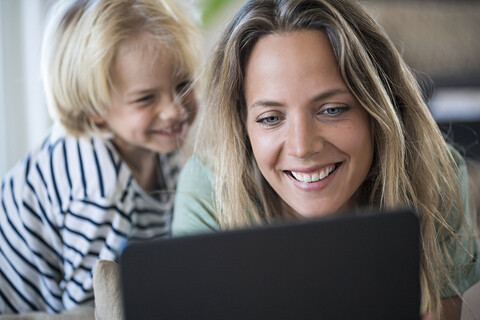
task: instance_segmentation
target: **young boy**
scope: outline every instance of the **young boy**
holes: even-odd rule
[[[0,314],[41,310],[54,313],[80,305],[93,303],[92,270],[98,259],[116,260],[129,241],[166,237],[170,235],[173,200],[171,191],[175,189],[181,158],[178,150],[196,113],[196,103],[191,84],[198,54],[196,44],[197,30],[186,13],[169,0],[93,0],[60,2],[45,34],[42,66],[48,105],[54,116],[55,125],[43,144],[31,152],[5,176],[0,185]]]

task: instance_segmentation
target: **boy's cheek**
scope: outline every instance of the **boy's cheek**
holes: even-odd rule
[[[196,98],[195,95],[191,94],[184,102],[184,105],[188,114],[190,124],[195,119],[198,107],[198,103]]]

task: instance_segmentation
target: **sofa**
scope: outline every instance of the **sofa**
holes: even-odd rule
[[[93,285],[95,296],[95,306],[90,306],[78,307],[60,314],[51,314],[44,312],[34,312],[18,315],[1,315],[0,320],[84,320],[88,319],[103,320],[119,320],[123,319],[123,309],[119,277],[119,269],[117,264],[111,261],[105,260],[98,260],[94,270]]]

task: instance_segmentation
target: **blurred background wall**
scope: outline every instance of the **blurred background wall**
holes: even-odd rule
[[[372,15],[381,23],[409,64],[415,70],[429,100],[429,106],[434,116],[452,136],[458,131],[457,138],[465,140],[467,155],[480,156],[480,149],[475,129],[471,129],[470,123],[480,119],[480,13],[480,0],[361,0]],[[40,73],[40,58],[41,38],[49,5],[58,0],[0,0],[0,177],[29,150],[38,144],[47,132],[51,123],[45,105]],[[219,34],[245,0],[178,0],[191,2],[202,14],[202,27],[205,41],[203,52],[204,58],[208,56]],[[448,126],[452,121],[456,123],[467,122],[467,126],[453,126]]]
[[[46,110],[40,75],[40,54],[41,38],[48,0],[0,0],[0,176],[23,156],[27,150],[41,141],[41,137],[46,133],[49,125],[49,120]]]
[[[423,89],[431,111],[445,135],[464,155],[470,158],[480,159],[480,58],[480,0],[426,0],[422,1],[408,0],[362,0],[373,17],[379,21],[407,62],[414,70]]]
[[[452,122],[471,122],[480,118],[480,0],[362,0],[362,2],[376,19],[381,23],[407,61],[416,71],[429,99],[429,105],[435,118],[443,124]],[[0,177],[30,149],[38,144],[46,133],[50,124],[45,105],[40,75],[40,57],[41,37],[48,8],[55,0],[0,0]],[[202,17],[205,42],[203,56],[207,56],[221,31],[245,0],[179,0],[193,2],[197,9],[203,13]],[[479,156],[480,152],[477,137],[468,125],[460,128],[454,127],[455,131],[462,131],[456,138],[465,140],[469,155]],[[453,128],[443,127],[453,135]]]

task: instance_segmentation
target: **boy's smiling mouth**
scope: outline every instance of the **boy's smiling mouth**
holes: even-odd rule
[[[184,123],[185,122],[181,122],[173,126],[166,128],[162,130],[160,130],[160,133],[171,134],[176,132],[180,132]]]
[[[161,135],[170,137],[171,136],[175,136],[182,133],[183,131],[183,129],[187,122],[186,120],[183,120],[171,126],[165,128],[152,131],[153,133]]]

